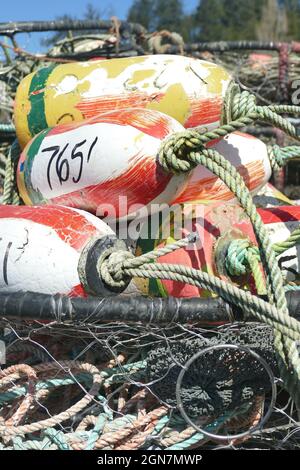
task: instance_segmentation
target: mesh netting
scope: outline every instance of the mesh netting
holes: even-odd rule
[[[190,416],[208,415],[217,415],[227,410],[233,410],[245,403],[251,403],[254,397],[261,395],[270,389],[270,381],[262,364],[245,351],[224,349],[208,352],[194,361],[185,374],[181,389],[181,395],[184,407]],[[276,373],[276,361],[273,349],[273,335],[271,329],[259,326],[242,326],[241,328],[228,330],[210,338],[198,338],[171,343],[168,347],[156,347],[149,355],[147,363],[147,373],[153,382],[152,389],[155,394],[170,406],[176,406],[175,388],[180,370],[195,353],[209,346],[220,344],[232,344],[249,347],[260,355]],[[162,380],[158,379],[163,376]]]

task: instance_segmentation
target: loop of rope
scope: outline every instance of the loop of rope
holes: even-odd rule
[[[300,158],[300,146],[289,146],[281,148],[277,145],[267,146],[268,155],[272,169],[276,171],[279,170],[291,160]]]
[[[227,255],[225,261],[225,266],[228,273],[232,276],[238,276],[245,275],[249,270],[249,257],[252,254],[260,260],[259,254],[256,247],[252,246],[249,240],[238,239],[231,242],[228,248]]]
[[[232,118],[234,122],[247,118],[251,119],[253,121],[257,121],[257,120],[271,124],[275,127],[282,130],[291,137],[299,141],[299,131],[289,121],[281,116],[281,114],[289,114],[295,116],[300,116],[300,107],[298,106],[272,105],[274,106],[258,106],[256,103],[256,96],[247,91],[242,91],[244,92],[234,94],[231,103],[229,102],[230,109]]]
[[[261,262],[259,252],[256,246],[252,245],[249,240],[243,239],[238,239],[236,240],[232,240],[228,248],[225,260],[226,271],[232,276],[241,276],[251,272],[254,279],[257,292],[260,295],[265,294],[265,284],[263,274],[261,268]]]
[[[259,244],[262,263],[266,273],[267,289],[268,296],[271,303],[275,302],[278,312],[287,319],[289,316],[283,284],[283,278],[267,231],[257,211],[251,195],[243,179],[234,166],[215,150],[203,147],[209,136],[226,132],[233,126],[230,124],[204,136],[195,131],[188,131],[174,135],[162,143],[158,157],[160,163],[165,170],[177,172],[188,171],[195,166],[201,164],[221,179],[233,193],[249,217]],[[285,384],[298,406],[300,406],[300,392],[299,388],[300,374],[300,360],[297,346],[286,329],[273,320],[273,326],[275,330],[275,347],[277,352],[280,371]],[[198,270],[190,271],[188,276],[182,275],[185,271],[182,266],[176,266],[175,273],[171,265],[167,267],[159,264],[143,265],[139,269],[129,268],[131,262],[127,261],[127,268],[122,270],[118,275],[137,275],[137,277],[148,277],[163,278],[177,280],[196,285],[194,281],[199,275]],[[278,127],[285,128],[290,135],[297,135],[296,129],[287,121],[271,111],[262,107],[256,107],[256,112],[252,113],[254,106],[254,102],[252,98],[244,95],[236,105],[239,114],[244,105],[252,120],[259,116],[278,123]],[[266,319],[265,312],[262,312],[261,319]],[[254,258],[255,263],[258,269],[258,261]],[[153,270],[149,276],[149,268]],[[221,290],[221,297],[225,293]],[[242,308],[246,306],[244,301]]]

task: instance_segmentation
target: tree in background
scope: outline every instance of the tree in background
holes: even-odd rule
[[[258,24],[257,31],[257,39],[261,41],[279,41],[285,39],[287,35],[288,31],[288,19],[286,9],[286,7],[282,1],[281,5],[277,0],[267,0],[264,5],[262,11],[260,23]]]
[[[295,40],[300,39],[300,1],[298,0],[284,0],[280,2],[285,7],[286,11],[287,18],[288,30],[286,38],[288,40]]]
[[[154,12],[154,4],[153,0],[135,0],[129,10],[127,19],[129,22],[138,23],[145,27],[148,31],[153,29]]]
[[[164,29],[181,34],[186,42],[196,41],[245,40],[277,41],[300,40],[300,0],[254,0],[250,3],[245,0],[200,0],[194,12],[190,14],[184,14],[183,0],[134,0],[128,12],[127,21],[140,23],[150,32]],[[90,3],[86,7],[84,19],[98,20],[105,15]],[[50,37],[41,41],[43,45],[50,46],[65,36],[65,32],[57,32]],[[56,19],[67,20],[77,19],[69,15],[64,15]],[[82,30],[74,33],[74,35],[83,34]],[[84,31],[85,35],[90,31]]]
[[[182,2],[181,0],[157,0],[153,2],[154,7],[155,25],[155,30],[161,30],[165,29],[171,31],[181,32],[183,22],[184,14]]]
[[[134,0],[127,17],[127,21],[141,23],[147,30],[151,32],[159,30],[168,30],[172,32],[175,31],[181,34],[186,41],[192,40],[195,26],[194,14],[185,15],[182,0]]]
[[[195,22],[197,26],[198,35],[196,34],[198,40],[205,41],[234,40],[244,39],[249,40],[256,38],[256,28],[261,16],[264,0],[252,0],[251,5],[248,2],[239,0],[201,0],[195,12]]]

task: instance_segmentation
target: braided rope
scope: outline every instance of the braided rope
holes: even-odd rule
[[[284,253],[284,252],[300,243],[300,226],[294,230],[291,234],[285,241],[277,243],[273,245],[273,248],[277,255]]]
[[[263,266],[266,273],[268,295],[271,303],[275,302],[279,314],[289,318],[282,275],[278,265],[274,251],[266,229],[258,213],[249,191],[242,177],[232,165],[221,155],[217,151],[205,148],[204,143],[207,138],[214,138],[221,133],[229,131],[224,126],[220,128],[204,136],[195,131],[188,131],[174,134],[163,143],[158,155],[159,162],[166,171],[175,173],[189,171],[197,165],[201,164],[221,179],[233,193],[251,220],[255,234],[259,244]],[[300,373],[300,362],[297,348],[286,328],[277,324],[273,316],[273,326],[275,330],[275,345],[279,359],[279,365],[281,374],[290,393],[300,407],[300,391],[299,387]],[[193,275],[196,280],[199,273],[190,271],[186,277],[183,268],[176,265],[177,272],[172,271],[171,267],[164,265],[163,272],[159,264],[152,264],[149,271],[149,265],[142,266],[139,270],[133,269],[132,259],[128,259],[118,260],[118,269],[114,271],[113,262],[110,266],[110,275],[117,281],[116,274],[119,280],[126,275],[133,275],[139,277],[149,276],[151,270],[152,277],[182,280],[178,278],[179,270],[185,282],[191,283]],[[256,113],[262,118],[267,118],[284,130],[291,136],[297,137],[296,129],[290,123],[271,111],[262,107],[256,107]],[[254,104],[253,100],[249,103],[242,92],[239,101],[234,102],[233,115],[252,112]],[[261,314],[261,319],[266,318],[264,310]],[[258,265],[254,269],[258,277]],[[101,276],[101,265],[98,270]],[[253,258],[252,263],[257,261]],[[285,337],[281,336],[284,331]],[[254,118],[253,113],[249,114]],[[233,127],[230,122],[229,127]],[[257,278],[258,282],[262,281]]]
[[[293,139],[299,140],[299,134],[297,128],[286,119],[281,116],[281,114],[289,114],[293,116],[300,116],[300,107],[298,106],[275,105],[269,106],[258,106],[256,103],[256,96],[247,91],[243,91],[243,92],[235,94],[229,106],[231,106],[231,117],[234,121],[238,121],[242,118],[246,117],[254,121],[259,121],[271,124],[275,127],[282,130]]]
[[[244,275],[248,272],[251,272],[253,276],[258,294],[261,295],[265,294],[265,286],[264,277],[261,269],[259,251],[257,247],[251,244],[249,240],[243,239],[238,239],[236,240],[232,240],[228,248],[225,260],[225,267],[230,276],[240,276]]]
[[[0,425],[0,435],[6,437],[11,437],[28,433],[30,433],[44,429],[50,428],[60,423],[69,419],[88,405],[98,393],[100,386],[103,381],[99,371],[96,367],[89,364],[84,364],[73,362],[75,363],[67,363],[63,364],[66,366],[70,365],[72,369],[79,370],[91,374],[93,378],[93,383],[91,388],[89,391],[83,398],[66,410],[53,417],[30,424],[12,426]],[[41,368],[41,366],[34,368],[36,371],[45,369],[50,367],[57,369],[57,363],[50,363]]]

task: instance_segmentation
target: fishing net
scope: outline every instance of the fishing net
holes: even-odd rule
[[[1,436],[2,449],[82,449],[86,448],[107,449],[188,449],[194,446],[207,448],[228,445],[235,447],[287,448],[298,445],[298,434],[296,411],[287,394],[279,388],[276,405],[267,424],[260,430],[239,441],[213,443],[185,421],[180,412],[176,399],[175,388],[179,372],[196,352],[208,346],[220,344],[242,344],[260,353],[277,378],[277,369],[273,349],[273,336],[269,327],[259,324],[240,324],[204,329],[196,325],[175,324],[163,327],[152,324],[147,325],[122,323],[90,324],[87,319],[75,325],[28,323],[2,320],[3,333],[1,337],[6,349],[6,363],[0,374],[0,423],[14,424],[15,435]],[[216,435],[223,436],[246,432],[260,423],[270,407],[271,397],[271,383],[265,368],[247,352],[222,349],[207,354],[195,361],[187,371],[181,385],[181,394],[185,410],[198,425]]]
[[[251,403],[254,397],[260,396],[268,390],[271,386],[269,378],[261,364],[245,351],[224,349],[211,350],[193,362],[185,374],[181,389],[181,394],[184,407],[190,416],[209,415],[217,415],[227,410],[233,410],[245,403]],[[222,329],[217,336],[193,339],[186,341],[179,341],[167,347],[156,347],[150,352],[147,364],[147,372],[153,383],[152,390],[159,398],[171,406],[176,406],[176,398],[175,389],[180,370],[196,352],[209,346],[220,344],[233,344],[243,346],[247,346],[264,358],[273,371],[276,372],[276,359],[274,355],[273,345],[274,339],[271,329],[260,326],[254,326],[247,325],[237,329],[227,329],[222,333]]]

